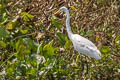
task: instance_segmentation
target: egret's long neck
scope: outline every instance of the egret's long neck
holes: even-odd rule
[[[70,15],[68,10],[66,11],[65,12],[67,16],[66,21],[66,26],[69,38],[71,38],[69,37],[73,34],[70,26]]]

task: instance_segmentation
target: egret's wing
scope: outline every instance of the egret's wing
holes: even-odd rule
[[[80,53],[84,54],[96,59],[101,59],[101,53],[100,52],[94,44],[89,40],[77,34],[73,34],[71,37],[71,39],[75,49]]]
[[[89,40],[77,34],[76,33],[73,37],[74,40],[72,41],[75,42],[77,44],[85,47],[93,50],[98,48]]]

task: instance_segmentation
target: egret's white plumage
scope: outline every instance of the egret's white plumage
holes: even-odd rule
[[[78,52],[89,56],[98,60],[99,59],[101,59],[101,53],[100,52],[94,44],[89,40],[77,34],[73,34],[70,26],[70,17],[69,10],[65,7],[61,7],[60,10],[61,11],[65,12],[67,16],[66,21],[66,26],[68,34],[69,37],[72,42],[74,47]]]

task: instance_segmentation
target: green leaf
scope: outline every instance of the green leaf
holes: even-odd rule
[[[19,47],[22,42],[23,44],[23,39],[20,38],[20,40],[19,38],[15,45],[16,46],[16,50],[19,51]]]
[[[70,48],[72,44],[70,40],[67,40],[65,44],[65,48],[67,49],[71,49]]]
[[[101,49],[101,52],[104,53],[108,53],[110,50],[111,49],[107,46],[103,46]]]
[[[120,35],[118,35],[117,37],[116,35],[115,42],[115,46],[120,48]]]
[[[34,26],[30,25],[27,27],[31,28]]]
[[[18,39],[18,41],[16,43],[16,49],[17,53],[16,56],[18,60],[24,60],[25,56],[26,53],[30,53],[30,52],[27,48],[27,47],[24,42],[22,38]]]
[[[15,26],[19,23],[17,21],[13,22],[14,21],[9,21],[11,22],[7,23],[6,28],[7,30],[11,30],[15,28]]]
[[[33,75],[31,76],[36,75],[36,71],[37,72],[36,68],[29,68],[28,73],[31,74]],[[34,80],[33,78],[32,80]]]
[[[93,30],[89,30],[85,33],[89,36],[91,36],[95,33],[94,32]]]
[[[46,44],[43,48],[44,56],[47,57],[55,55],[54,54],[55,49],[52,47],[53,43],[53,39],[49,44]]]
[[[20,31],[22,34],[26,34],[28,31],[28,29],[24,29],[23,31],[22,29]]]
[[[6,43],[2,41],[0,41],[0,46],[3,46],[1,47],[6,48]]]
[[[37,50],[37,46],[35,42],[29,38],[25,38],[24,41],[26,45],[27,45],[30,50],[32,50],[36,52]]]
[[[67,40],[68,40],[66,36],[62,33],[57,33],[56,35],[58,38],[60,43],[64,46]]]
[[[36,57],[32,55],[32,56],[29,57],[30,64],[34,67],[38,66],[37,65],[37,61]]]
[[[51,20],[53,25],[58,28],[62,28],[62,23],[57,19],[52,18],[52,20]]]
[[[26,12],[23,12],[19,15],[22,16],[24,21],[30,21],[30,18],[31,20],[34,16]]]
[[[3,38],[4,38],[8,37],[9,33],[5,28],[1,27],[0,28],[0,39]]]
[[[2,26],[2,28],[7,21],[8,21],[8,17],[6,13],[1,13],[0,16],[0,26]]]
[[[80,35],[85,35],[85,33],[84,29],[80,29]]]
[[[11,66],[12,67],[9,67],[6,69],[7,75],[11,75],[9,76],[13,75],[10,73],[13,73],[15,71],[13,66]]]

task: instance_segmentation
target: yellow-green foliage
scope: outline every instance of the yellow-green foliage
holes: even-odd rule
[[[0,80],[83,80],[120,80],[120,11],[120,0],[0,0]],[[87,38],[96,44],[102,54],[102,60],[95,60],[88,57],[83,56],[81,61],[81,56],[75,51],[71,42],[67,36],[65,24],[65,18],[64,14],[54,15],[55,12],[62,6],[68,7],[70,11],[71,19],[70,24],[71,22],[72,31],[81,35]],[[86,68],[88,63],[88,69]]]

